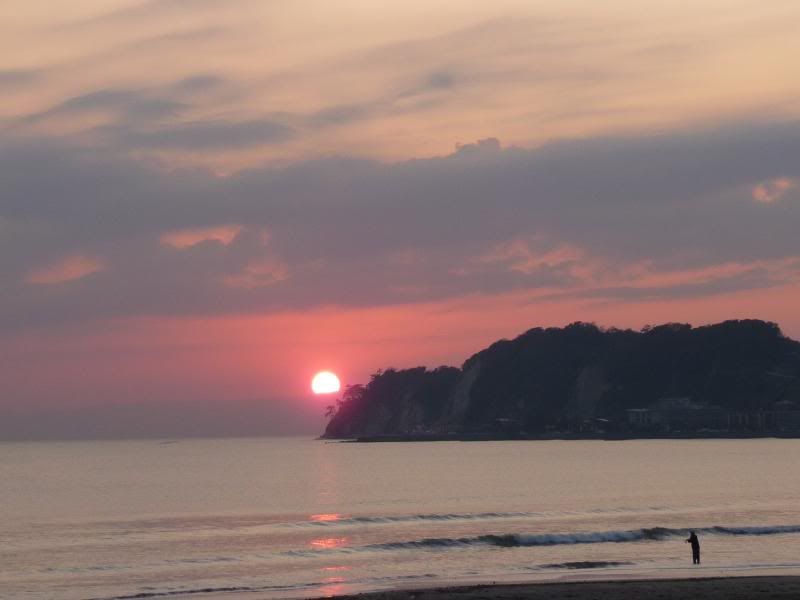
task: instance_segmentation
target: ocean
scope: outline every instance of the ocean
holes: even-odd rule
[[[0,598],[38,600],[165,598],[303,598],[391,588],[427,587],[455,583],[611,578],[633,578],[800,573],[800,439],[456,442],[354,444],[295,438],[0,443]],[[700,537],[702,565],[693,567],[687,536],[690,528]]]

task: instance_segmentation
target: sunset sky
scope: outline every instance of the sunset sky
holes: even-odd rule
[[[327,399],[310,394],[313,373],[330,368],[345,384],[363,382],[378,368],[459,364],[489,343],[536,326],[561,326],[577,320],[624,328],[675,320],[701,324],[736,318],[775,320],[787,335],[800,339],[800,4],[795,0],[704,0],[692,3],[632,0],[357,1],[319,0],[3,0],[0,11],[0,439],[320,433]]]

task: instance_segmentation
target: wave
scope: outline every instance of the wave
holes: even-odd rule
[[[322,515],[311,515],[310,520],[280,523],[276,524],[297,527],[336,527],[366,524],[382,524],[420,522],[475,521],[484,520],[519,519],[576,516],[587,516],[584,511],[531,512],[526,511],[506,512],[494,511],[477,513],[429,513],[401,515],[382,515],[342,517],[338,514]],[[664,507],[626,508],[607,509],[598,508],[588,511],[593,514],[658,512],[668,510]]]
[[[213,587],[191,588],[176,590],[148,591],[131,594],[97,598],[91,600],[144,600],[152,598],[160,598],[177,596],[229,593],[258,592],[299,591],[306,589],[311,589],[325,585],[319,582],[294,585],[281,586],[277,585],[251,586],[227,586]]]
[[[696,532],[700,532],[712,534],[729,535],[755,535],[753,536],[800,533],[800,525],[777,525],[775,526],[762,526],[740,527],[728,527],[716,526],[703,529],[695,529]]]
[[[444,522],[462,520],[468,521],[477,520],[523,518],[533,516],[537,513],[523,512],[486,512],[482,513],[444,513],[386,516],[366,516],[339,518],[327,520],[316,520],[293,523],[293,525],[303,527],[329,527],[365,524],[396,523],[405,523],[418,521],[423,522]]]
[[[390,550],[459,547],[479,545],[485,545],[501,547],[519,547],[601,543],[616,543],[662,539],[672,536],[683,535],[687,533],[681,530],[671,530],[664,528],[652,528],[623,531],[612,531],[579,533],[515,534],[490,534],[472,537],[452,538],[428,538],[417,540],[376,544],[364,547],[365,549],[380,550]]]
[[[539,567],[543,569],[568,569],[572,570],[579,569],[592,569],[622,566],[629,566],[634,564],[634,563],[622,561],[573,561],[572,562],[545,564]]]
[[[418,522],[443,522],[515,519],[554,518],[592,514],[664,511],[663,507],[592,509],[588,513],[581,511],[533,512],[525,511],[498,511],[474,513],[429,513],[394,515],[344,516],[336,513],[312,515],[302,520],[284,520],[284,518],[265,515],[214,515],[128,520],[100,520],[92,522],[94,526],[109,530],[108,535],[112,537],[127,536],[142,536],[152,531],[157,535],[174,531],[179,532],[221,530],[226,531],[269,527],[290,528],[330,528],[377,524],[398,524]],[[83,523],[79,526],[85,528]]]
[[[689,529],[683,529],[660,527],[638,529],[567,533],[522,534],[518,533],[500,534],[489,534],[471,537],[452,538],[448,537],[381,543],[362,546],[304,551],[290,551],[291,555],[317,555],[321,552],[340,552],[418,550],[431,550],[480,546],[490,546],[507,548],[607,543],[625,543],[647,541],[660,541],[672,538],[685,538],[689,533]],[[755,536],[800,533],[800,525],[776,525],[769,526],[734,527],[714,526],[693,528],[694,532],[706,535]]]

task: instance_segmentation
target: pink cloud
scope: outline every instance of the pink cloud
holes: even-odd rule
[[[800,256],[779,259],[746,261],[734,261],[697,268],[677,269],[665,269],[656,265],[650,260],[643,260],[620,268],[610,261],[601,260],[587,261],[571,271],[582,284],[571,289],[566,295],[584,295],[600,297],[604,291],[614,292],[621,288],[631,291],[638,291],[643,293],[666,294],[672,289],[677,290],[688,287],[709,286],[748,276],[757,276],[764,282],[771,282],[770,287],[781,285],[795,285],[800,283]],[[709,287],[702,296],[710,298],[717,296]],[[561,290],[554,292],[553,297],[561,297],[566,296]]]
[[[286,264],[278,260],[272,259],[265,259],[248,264],[240,273],[226,277],[223,280],[226,285],[239,288],[252,289],[274,284],[287,279],[288,275],[288,268]]]
[[[162,244],[171,246],[180,249],[185,249],[206,241],[215,241],[227,245],[231,243],[241,231],[242,227],[238,225],[222,225],[222,226],[203,228],[193,228],[177,230],[162,234],[160,240]]]
[[[766,262],[768,261],[732,262],[692,269],[667,270],[659,269],[650,261],[642,261],[625,268],[619,275],[607,283],[611,285],[631,285],[642,289],[705,283],[720,279],[738,276],[758,268],[762,268],[772,272],[779,268],[794,263],[795,258],[788,261]]]
[[[786,192],[796,187],[797,184],[795,180],[785,177],[781,177],[761,182],[754,187],[751,192],[754,201],[765,204],[771,204],[781,199]]]
[[[32,284],[58,284],[77,280],[105,269],[105,264],[99,259],[81,255],[73,255],[29,272],[25,279],[26,282]]]
[[[516,239],[496,245],[488,252],[478,258],[476,262],[480,264],[503,264],[508,270],[520,272],[524,274],[530,274],[544,267],[554,267],[572,264],[583,259],[584,253],[581,249],[574,246],[563,244],[551,249],[541,252],[531,248],[530,244],[526,240]]]

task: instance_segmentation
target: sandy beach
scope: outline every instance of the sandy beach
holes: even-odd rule
[[[640,599],[657,600],[684,600],[690,598],[702,598],[708,600],[795,599],[800,598],[800,576],[766,576],[762,577],[743,577],[608,581],[482,585],[459,586],[424,589],[375,592],[346,596],[337,596],[338,600],[556,600],[562,599],[577,600],[636,600]]]

